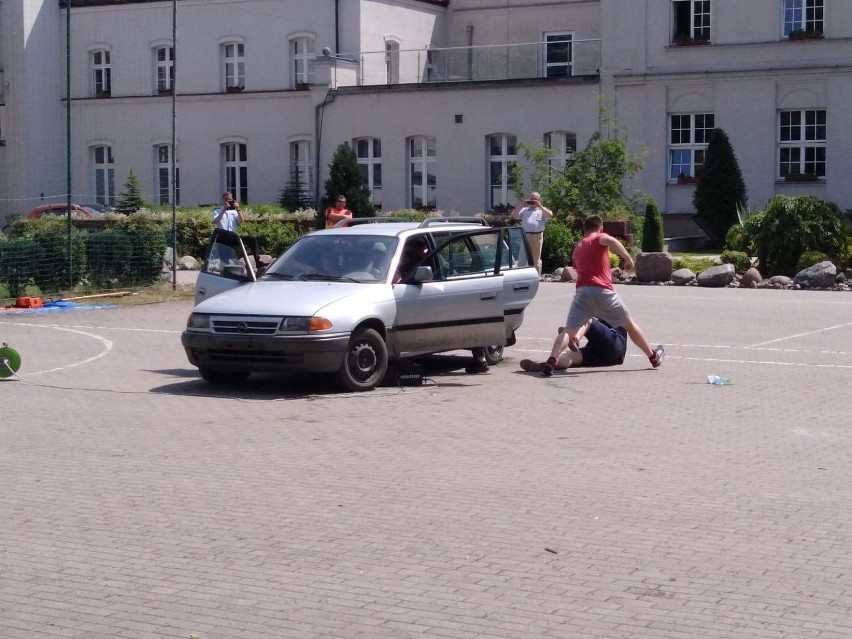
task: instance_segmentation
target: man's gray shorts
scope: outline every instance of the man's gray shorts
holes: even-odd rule
[[[629,313],[620,297],[614,290],[602,288],[597,286],[583,286],[577,288],[566,320],[566,327],[569,332],[577,329],[593,317],[602,319],[613,327],[621,326],[630,319]]]

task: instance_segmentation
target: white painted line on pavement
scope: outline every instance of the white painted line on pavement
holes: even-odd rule
[[[754,348],[778,342],[816,334],[845,327],[852,326],[852,322],[843,324],[801,333],[789,336],[761,342],[747,347],[745,348]]]
[[[60,326],[39,324],[22,323],[16,322],[15,325],[20,326],[25,326],[37,328],[47,328],[83,335],[97,340],[101,342],[104,348],[100,353],[92,357],[66,365],[40,371],[32,372],[27,372],[27,377],[64,370],[80,366],[92,362],[105,356],[113,349],[113,343],[109,340],[101,336],[95,334]]]

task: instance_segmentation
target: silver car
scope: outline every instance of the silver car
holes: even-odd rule
[[[189,360],[209,383],[243,380],[252,372],[295,372],[332,373],[343,388],[353,391],[368,391],[383,382],[390,360],[448,351],[513,344],[525,310],[537,292],[540,281],[521,227],[498,228],[435,219],[420,223],[407,222],[366,224],[318,231],[303,236],[258,275],[256,249],[232,232],[215,232],[196,286],[196,304],[181,338]]]

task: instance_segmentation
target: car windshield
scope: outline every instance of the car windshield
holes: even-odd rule
[[[283,254],[266,272],[260,279],[280,279],[332,281],[353,281],[361,283],[373,283],[387,281],[389,266],[397,245],[397,239],[391,236],[352,234],[328,234],[320,233],[302,237]]]

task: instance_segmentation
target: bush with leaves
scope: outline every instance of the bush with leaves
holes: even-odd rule
[[[127,218],[121,226],[122,230],[127,234],[132,247],[131,266],[126,283],[147,284],[158,280],[162,271],[165,250],[169,243],[171,233],[169,228],[158,222],[157,218],[147,215],[135,215]]]
[[[39,267],[42,262],[42,248],[37,242],[27,239],[20,238],[0,243],[0,280],[5,286],[10,296],[15,297],[22,295],[29,284],[34,281]]]
[[[95,287],[106,288],[120,284],[126,281],[131,268],[133,251],[129,237],[124,231],[116,229],[88,233],[85,239],[89,273],[88,278],[90,283]]]
[[[643,252],[662,252],[664,249],[664,239],[663,222],[661,214],[655,202],[649,201],[646,205],[641,246]]]
[[[806,251],[817,251],[823,253],[836,264],[842,263],[846,256],[846,231],[843,217],[837,205],[829,201],[810,196],[793,196],[779,195],[772,198],[763,212],[748,219],[744,226],[744,240],[747,246],[754,246],[760,272],[765,275],[794,275],[800,258]]]
[[[284,209],[289,212],[295,211],[311,207],[313,202],[298,169],[293,169],[289,180],[279,195],[278,203]]]
[[[831,261],[824,253],[817,251],[807,251],[802,254],[797,263],[796,270],[797,268],[797,273],[810,267],[825,261]]]
[[[543,237],[542,258],[542,272],[551,272],[558,268],[572,264],[572,254],[575,246],[582,236],[580,232],[557,220],[552,220],[546,224]]]
[[[722,129],[714,129],[710,135],[708,146],[705,153],[703,165],[697,176],[696,186],[693,195],[693,204],[700,220],[711,236],[711,242],[720,247],[725,240],[729,229],[738,222],[737,207],[746,205],[747,197],[746,187],[741,172],[728,136]]]
[[[298,225],[277,221],[246,221],[241,226],[239,232],[241,236],[253,236],[257,239],[259,252],[276,257],[282,253],[285,249],[299,238],[304,232]]]
[[[85,232],[72,226],[70,234],[71,238],[69,257],[69,234],[66,220],[60,219],[30,220],[34,223],[24,232],[24,236],[36,242],[41,248],[42,261],[35,275],[35,282],[43,294],[52,293],[73,288],[84,278],[87,272],[87,263],[85,247]]]
[[[721,263],[731,264],[734,266],[737,273],[742,273],[751,268],[751,260],[747,253],[739,251],[727,250],[723,250],[720,256]]]

